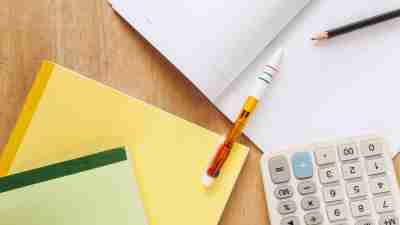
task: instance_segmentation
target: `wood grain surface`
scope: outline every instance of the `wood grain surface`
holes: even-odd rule
[[[48,59],[122,91],[132,96],[145,101],[183,118],[223,135],[229,128],[231,124],[184,76],[114,12],[105,0],[2,0],[0,10],[0,148],[4,147],[11,130],[15,123],[20,110],[42,60]],[[264,225],[269,223],[259,166],[260,151],[247,138],[243,137],[240,142],[251,147],[251,152],[221,219],[220,225]]]

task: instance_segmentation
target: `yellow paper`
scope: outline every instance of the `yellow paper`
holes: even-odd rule
[[[22,114],[0,159],[0,171],[2,175],[18,172],[94,153],[95,149],[106,149],[123,145],[127,146],[133,159],[133,170],[137,178],[141,196],[150,225],[216,225],[222,213],[248,152],[247,148],[236,145],[219,178],[211,190],[206,190],[202,187],[201,177],[220,138],[215,134],[136,99],[132,98],[92,80],[83,77],[60,66],[45,61],[24,107]]]

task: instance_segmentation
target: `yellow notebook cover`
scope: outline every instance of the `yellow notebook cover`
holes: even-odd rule
[[[91,155],[54,164],[47,166],[0,178],[0,197],[1,201],[0,208],[0,224],[5,225],[107,225],[113,224],[120,225],[147,225],[141,201],[131,168],[131,163],[124,148],[117,148]]]
[[[213,225],[217,224],[248,153],[248,149],[240,145],[235,146],[229,159],[224,166],[224,171],[210,191],[202,187],[201,178],[220,137],[202,128],[145,103],[53,63],[45,61],[42,65],[12,134],[0,157],[0,175],[19,172],[95,153],[97,149],[108,149],[118,146],[125,145],[132,156],[133,165],[147,217],[150,225]]]

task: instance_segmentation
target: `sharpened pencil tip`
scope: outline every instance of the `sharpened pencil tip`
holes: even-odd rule
[[[324,32],[320,33],[316,35],[311,38],[312,41],[317,41],[324,40],[329,38],[329,34],[327,32]]]

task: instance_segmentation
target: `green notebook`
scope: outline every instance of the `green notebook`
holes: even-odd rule
[[[0,225],[88,225],[92,224],[101,225],[117,224],[122,225],[145,225],[146,221],[136,185],[133,178],[131,161],[127,159],[127,154],[123,147],[102,152],[92,155],[55,164],[5,177],[0,178]]]

